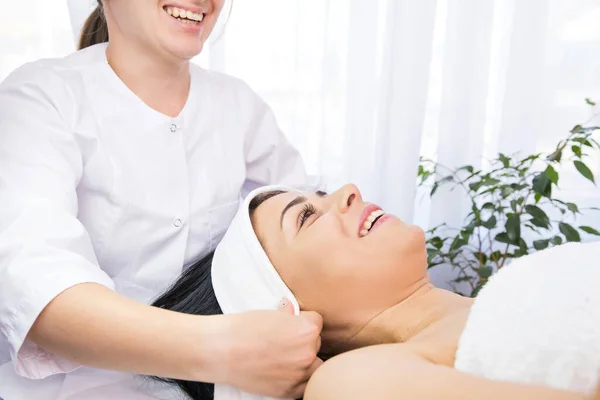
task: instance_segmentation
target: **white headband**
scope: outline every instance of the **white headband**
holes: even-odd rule
[[[212,281],[215,295],[224,314],[238,313],[255,310],[276,310],[282,297],[287,297],[293,305],[296,314],[300,314],[297,300],[278,274],[261,245],[252,227],[249,210],[249,204],[257,195],[276,190],[282,190],[287,192],[296,190],[279,186],[269,186],[254,190],[245,198],[231,224],[215,251],[211,267]],[[214,396],[215,400],[265,400],[271,398],[246,393],[231,386],[216,384]]]

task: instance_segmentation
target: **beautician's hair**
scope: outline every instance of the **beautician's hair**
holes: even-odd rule
[[[98,5],[86,20],[82,28],[79,39],[78,48],[80,50],[93,45],[101,43],[108,42],[109,38],[108,29],[104,13],[103,0],[98,0]]]
[[[211,270],[214,251],[203,258],[183,272],[173,285],[169,288],[151,304],[156,307],[187,314],[200,315],[217,315],[222,313],[213,289],[211,277]],[[186,381],[182,380],[152,377],[159,381],[177,386],[193,400],[214,400],[214,385],[210,383]],[[271,191],[259,195],[252,199],[249,205],[249,212],[251,216],[262,203],[284,191]]]

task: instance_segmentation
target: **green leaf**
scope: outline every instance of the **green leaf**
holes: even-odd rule
[[[538,227],[535,226],[531,224],[525,224],[526,227],[535,232],[539,234],[539,230]]]
[[[562,237],[558,236],[554,236],[550,241],[553,245],[560,245],[564,242],[563,241]]]
[[[507,220],[505,226],[507,233],[508,238],[511,244],[519,245],[521,238],[521,226],[520,217],[517,213],[516,215],[511,215]]]
[[[538,193],[534,195],[536,204],[540,202],[539,201],[541,200],[542,195]]]
[[[585,99],[585,100],[588,105],[595,106],[596,104],[596,103],[588,98]]]
[[[587,166],[587,165],[580,161],[577,160],[573,162],[576,168],[580,173],[583,176],[595,184],[595,181],[594,176],[592,172]]]
[[[482,185],[482,181],[477,181],[479,182],[474,182],[469,184],[469,188],[473,191],[476,192],[480,189]]]
[[[514,255],[516,258],[524,256],[528,254],[529,254],[528,249],[526,248],[520,248],[516,250],[515,249]]]
[[[490,255],[489,260],[494,261],[492,262],[497,262],[501,260],[502,258],[502,254],[498,249],[491,254]]]
[[[496,227],[497,221],[496,217],[493,214],[488,220],[482,223],[483,226],[488,229],[492,229]]]
[[[495,236],[495,240],[501,243],[511,244],[507,233],[505,232],[501,232],[503,233],[500,233]]]
[[[576,126],[572,128],[571,133],[575,133],[582,130],[582,126],[580,125],[576,125]]]
[[[485,177],[483,180],[482,186],[492,186],[501,183],[501,181],[497,179],[490,177]]]
[[[527,205],[525,209],[528,214],[532,216],[531,222],[535,225],[542,228],[548,228],[550,224],[549,218],[545,212],[537,206],[533,205]]]
[[[486,280],[492,275],[493,271],[491,267],[485,266],[483,267],[475,269],[480,278]]]
[[[428,248],[427,251],[427,261],[429,265],[434,264],[434,261],[432,260],[436,259],[437,256],[442,257],[442,255],[440,251],[436,249],[430,248]]]
[[[502,163],[504,168],[508,168],[510,164],[510,158],[501,153],[499,154],[499,158]]]
[[[460,232],[461,237],[467,242],[468,242],[473,231],[472,229],[465,229]]]
[[[565,236],[568,242],[580,242],[581,238],[579,232],[569,224],[560,221],[559,225],[559,229],[561,233]]]
[[[439,237],[434,237],[429,240],[429,243],[439,250],[440,249],[443,247],[444,241]]]
[[[430,197],[431,197],[435,194],[438,189],[439,186],[436,182],[433,186],[433,187],[430,193]]]
[[[429,171],[424,172],[421,176],[421,183],[423,183],[433,174]]]
[[[476,288],[472,291],[471,296],[473,298],[475,298],[483,287],[485,285],[481,284],[480,284],[475,287]]]
[[[559,175],[554,168],[550,165],[549,164],[545,171],[545,173],[549,180],[556,185],[558,185]]]
[[[503,187],[502,188],[502,197],[505,198],[506,198],[516,191],[512,187],[508,186],[505,186]]]
[[[576,146],[575,145],[571,147],[571,148],[574,154],[579,158],[583,157],[582,156],[581,146]]]
[[[600,232],[593,228],[588,226],[580,226],[579,229],[589,234],[600,236]]]
[[[469,172],[469,173],[473,173],[474,169],[473,166],[469,165],[466,165],[457,169],[457,172],[463,170],[465,170]]]
[[[517,212],[517,204],[518,204],[516,200],[512,200],[510,203],[511,209],[515,212]]]
[[[546,249],[548,247],[550,240],[548,239],[544,239],[546,240],[537,240],[533,242],[534,248],[539,251],[540,250]]]
[[[488,202],[486,203],[482,206],[482,209],[494,209],[495,207],[494,203]]]
[[[553,162],[560,162],[562,157],[562,150],[559,149],[547,156],[546,160]]]
[[[479,263],[481,264],[479,265],[484,265],[487,263],[488,259],[487,255],[485,253],[481,252],[475,252],[474,255]]]
[[[536,193],[546,197],[550,197],[552,189],[551,182],[548,176],[544,171],[535,176],[532,181],[533,185],[533,189]]]
[[[580,212],[577,205],[573,203],[566,203],[567,208],[572,212],[575,214]]]
[[[467,244],[467,242],[459,236],[456,236],[450,246],[449,251],[453,251]]]

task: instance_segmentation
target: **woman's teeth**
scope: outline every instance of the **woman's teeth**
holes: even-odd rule
[[[376,219],[380,217],[386,213],[382,210],[376,210],[371,213],[365,221],[361,230],[359,233],[359,236],[362,237],[366,236],[369,232]]]
[[[165,10],[168,14],[175,18],[178,18],[182,20],[188,20],[198,22],[198,23],[202,21],[204,17],[204,13],[194,13],[188,10],[185,10],[174,7],[167,7]]]

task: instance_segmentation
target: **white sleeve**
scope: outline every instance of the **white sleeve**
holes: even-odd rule
[[[84,227],[77,218],[78,204],[76,189],[83,170],[82,156],[73,134],[69,128],[73,115],[74,101],[65,83],[52,71],[31,64],[19,69],[0,85],[0,339],[0,343],[8,343],[8,348],[0,348],[3,358],[10,354],[18,374],[26,377],[39,379],[53,374],[68,372],[78,366],[45,351],[25,338],[38,316],[48,303],[64,290],[81,283],[92,282],[114,288],[114,284],[107,274],[99,268],[90,239]]]
[[[314,185],[314,178],[307,175],[304,162],[299,152],[289,141],[281,131],[270,107],[252,91],[248,88],[250,97],[249,101],[254,105],[251,123],[245,137],[246,178],[253,187],[274,184],[278,184],[299,187],[306,187]]]

